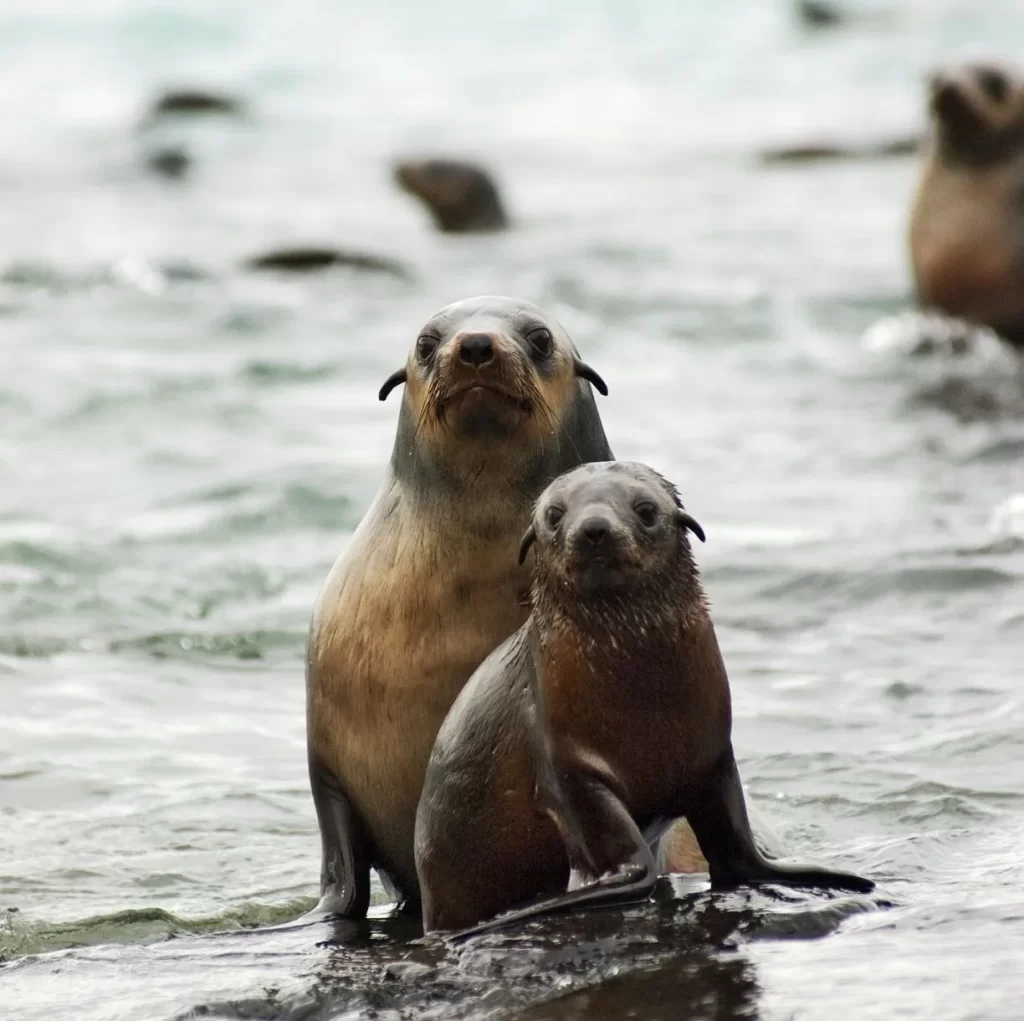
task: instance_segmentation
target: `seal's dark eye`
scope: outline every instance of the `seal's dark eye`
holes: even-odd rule
[[[418,358],[422,361],[426,362],[432,357],[440,343],[439,338],[432,335],[426,334],[418,337],[416,346]]]
[[[551,528],[555,528],[558,524],[564,515],[564,511],[560,508],[556,506],[550,506],[546,512],[546,521]]]
[[[537,355],[544,356],[550,354],[553,344],[552,334],[547,328],[539,327],[531,330],[526,334],[526,338]]]
[[[634,510],[638,517],[644,525],[649,527],[653,525],[657,518],[657,509],[653,503],[649,502],[643,502],[635,505]]]
[[[977,81],[982,90],[995,102],[1002,103],[1007,97],[1009,89],[1008,82],[1004,74],[994,69],[981,69],[977,75]]]

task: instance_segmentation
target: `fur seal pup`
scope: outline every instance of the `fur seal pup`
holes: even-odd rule
[[[502,230],[508,226],[508,220],[494,179],[484,168],[470,162],[446,159],[400,160],[394,168],[395,180],[404,191],[418,198],[428,207],[437,228],[443,232],[458,233]]]
[[[322,838],[322,898],[316,911],[359,917],[367,911],[372,866],[392,894],[412,907],[419,901],[413,845],[415,815],[426,765],[438,728],[466,680],[491,651],[526,620],[528,579],[515,554],[538,494],[561,472],[587,461],[612,457],[590,387],[607,392],[598,374],[581,362],[569,337],[554,319],[532,304],[503,297],[477,297],[445,307],[422,327],[404,366],[383,383],[380,399],[405,383],[391,462],[379,492],[329,576],[315,606],[306,650],[307,736],[311,786]]]
[[[918,303],[922,308],[938,310],[992,329],[1014,343],[1024,344],[1024,77],[1008,68],[987,64],[975,64],[937,73],[931,80],[929,104],[931,128],[909,223],[909,250]]]
[[[874,884],[855,875],[767,860],[754,844],[731,742],[731,708],[729,684],[687,534],[705,539],[700,525],[684,510],[675,488],[650,468],[626,461],[584,465],[555,480],[540,497],[520,550],[521,561],[534,549],[532,612],[526,623],[487,658],[462,691],[441,728],[429,761],[416,821],[416,852],[425,930],[465,928],[509,911],[474,933],[575,905],[641,898],[649,894],[658,876],[652,844],[679,817],[686,817],[708,862],[713,887],[768,882],[869,892]],[[536,897],[553,898],[515,911]]]

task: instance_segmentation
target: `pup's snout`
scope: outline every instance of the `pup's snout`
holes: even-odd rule
[[[573,530],[572,543],[577,553],[586,556],[611,553],[615,546],[615,530],[614,523],[602,514],[591,513],[584,517]]]

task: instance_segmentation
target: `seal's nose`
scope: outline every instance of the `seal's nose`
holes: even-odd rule
[[[467,334],[462,338],[459,345],[459,359],[468,364],[478,367],[485,365],[492,361],[494,356],[494,345],[491,336],[483,333]]]
[[[588,542],[595,546],[601,546],[607,540],[609,533],[609,525],[604,519],[596,517],[592,517],[583,522],[581,526],[581,532]]]

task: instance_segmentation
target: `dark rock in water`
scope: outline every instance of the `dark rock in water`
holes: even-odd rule
[[[251,257],[245,261],[246,268],[259,271],[272,271],[288,273],[306,273],[341,267],[345,267],[370,272],[385,273],[404,279],[412,278],[409,269],[398,261],[375,255],[326,247],[308,246],[298,246],[270,250],[264,253]]]
[[[145,155],[145,165],[152,171],[158,175],[173,180],[180,180],[186,176],[193,166],[193,159],[183,146],[173,146],[169,145],[152,150]]]
[[[178,1016],[179,1021],[200,1017],[284,1019],[358,1017],[401,1018],[405,1021],[454,1021],[515,1016],[532,1021],[602,1021],[626,1017],[671,1021],[681,1018],[756,1018],[759,994],[756,962],[743,949],[753,940],[826,938],[851,916],[890,905],[865,897],[833,898],[768,888],[711,894],[705,877],[685,876],[660,879],[654,901],[629,908],[610,908],[542,918],[515,930],[478,937],[458,945],[440,936],[420,938],[419,922],[399,917],[356,922],[329,920],[293,930],[249,930],[244,938],[251,942],[280,939],[313,941],[323,953],[298,987],[265,989],[263,996],[198,1004]]]
[[[167,90],[158,96],[149,107],[147,119],[154,120],[170,115],[178,116],[211,115],[240,116],[246,111],[243,102],[235,96],[198,89]]]
[[[497,185],[488,171],[478,165],[469,162],[445,159],[399,160],[394,169],[395,180],[402,189],[418,198],[427,206],[438,230],[451,233],[493,231],[506,228],[509,222],[502,203]]]
[[[642,1018],[646,1021],[676,1021],[680,1019],[737,1019],[758,1017],[759,989],[751,963],[733,955],[707,953],[682,962],[676,960],[613,977],[599,985],[570,992],[517,1015],[517,1021],[619,1021],[624,1018]]]
[[[999,364],[1000,371],[1017,364],[1012,355],[1012,343],[988,327],[933,311],[909,310],[877,320],[865,333],[864,342],[868,348],[881,351],[890,350],[900,352],[913,357],[930,356],[976,355],[985,360]]]
[[[907,135],[873,142],[857,143],[827,142],[818,140],[786,146],[768,148],[759,153],[759,161],[766,164],[816,162],[857,159],[874,159],[914,155],[919,151],[922,139],[919,135]]]
[[[824,0],[797,0],[795,7],[795,13],[802,24],[812,28],[818,28],[835,27],[844,23],[847,19],[845,12],[837,6]]]
[[[1011,342],[989,328],[939,313],[909,311],[883,318],[870,327],[863,337],[867,349],[901,355],[919,364],[919,370],[928,377],[916,382],[908,400],[910,407],[942,411],[964,423],[1024,418],[1024,353]]]
[[[172,260],[161,261],[158,265],[159,270],[166,280],[170,282],[193,283],[211,280],[214,275],[210,271],[194,263],[184,260]]]
[[[910,403],[912,407],[933,409],[945,412],[964,424],[979,422],[1024,419],[1024,371],[1013,378],[975,378],[964,375],[953,375],[921,387],[911,396]]]

